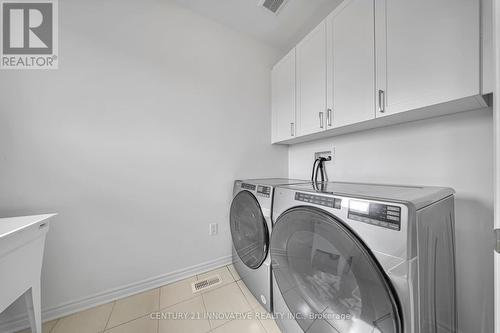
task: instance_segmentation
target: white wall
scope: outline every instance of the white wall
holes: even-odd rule
[[[58,211],[47,240],[42,280],[43,309],[47,309],[111,289],[230,255],[231,242],[228,227],[228,214],[234,178],[287,176],[287,147],[270,146],[270,69],[279,56],[278,52],[245,36],[164,0],[147,0],[59,1],[60,33],[60,69],[55,71],[3,71],[0,75],[0,217]],[[219,236],[208,237],[209,222],[219,222]],[[6,320],[17,311],[12,310],[3,316]]]
[[[492,115],[491,108],[367,131],[291,146],[289,153],[289,177],[294,178],[310,177],[311,168],[314,152],[335,149],[335,157],[332,163],[327,163],[327,173],[331,181],[349,181],[360,182],[442,186],[453,187],[456,191],[456,230],[458,313],[460,333],[489,333],[493,331],[493,265],[492,250],[494,245],[492,232],[493,224],[493,162]]]

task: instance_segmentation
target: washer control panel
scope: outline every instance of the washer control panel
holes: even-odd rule
[[[258,185],[257,188],[257,195],[269,198],[271,193],[271,187],[269,186]]]
[[[396,230],[400,230],[401,226],[401,207],[397,206],[375,203],[366,201],[350,200],[349,203],[348,218],[357,221]]]
[[[331,208],[340,209],[341,207],[341,199],[328,196],[323,196],[315,195],[307,193],[296,192],[295,195],[295,200],[309,203],[327,207]]]

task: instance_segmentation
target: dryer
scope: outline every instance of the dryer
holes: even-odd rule
[[[260,179],[238,180],[234,181],[233,198],[230,210],[230,227],[233,244],[233,265],[243,281],[250,291],[266,310],[271,312],[272,308],[271,277],[271,264],[269,254],[269,244],[272,226],[272,214],[273,196],[276,185],[308,182],[303,180],[294,180],[279,178],[271,178],[269,179]]]
[[[281,185],[275,192],[273,212],[276,219],[272,232],[271,247],[274,311],[278,324],[283,332],[346,333],[382,332],[387,333],[417,333],[456,332],[455,256],[454,251],[454,191],[449,188],[381,185],[348,183],[325,183],[317,185]]]

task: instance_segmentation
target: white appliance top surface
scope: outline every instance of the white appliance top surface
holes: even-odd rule
[[[352,197],[356,197],[375,200],[401,202],[413,204],[417,210],[456,193],[453,189],[444,187],[416,186],[388,185],[377,184],[357,183],[331,182],[317,183],[314,186],[313,183],[289,185],[284,185],[279,187],[300,191],[321,193]]]
[[[24,229],[29,227],[32,225],[57,215],[58,214],[44,214],[42,215],[24,216],[18,217],[0,218],[0,239],[8,235]]]
[[[310,183],[311,183],[311,181],[305,180],[292,179],[282,178],[265,178],[263,179],[251,179],[239,180],[242,182],[253,184],[267,185],[270,186],[285,185],[289,184]]]

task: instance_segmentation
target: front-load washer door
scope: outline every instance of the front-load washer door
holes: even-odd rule
[[[247,191],[241,191],[235,196],[231,205],[230,214],[230,229],[234,247],[239,257],[246,266],[253,269],[260,267],[266,258],[269,246],[269,234],[266,222],[259,204],[257,200],[253,194]]]
[[[402,324],[400,319],[398,303],[391,285],[373,255],[357,236],[341,222],[327,212],[311,207],[297,207],[287,211],[279,217],[273,229],[271,240],[271,253],[273,273],[280,292],[291,313],[304,332],[327,333],[402,332]],[[286,318],[291,314],[275,314]]]

